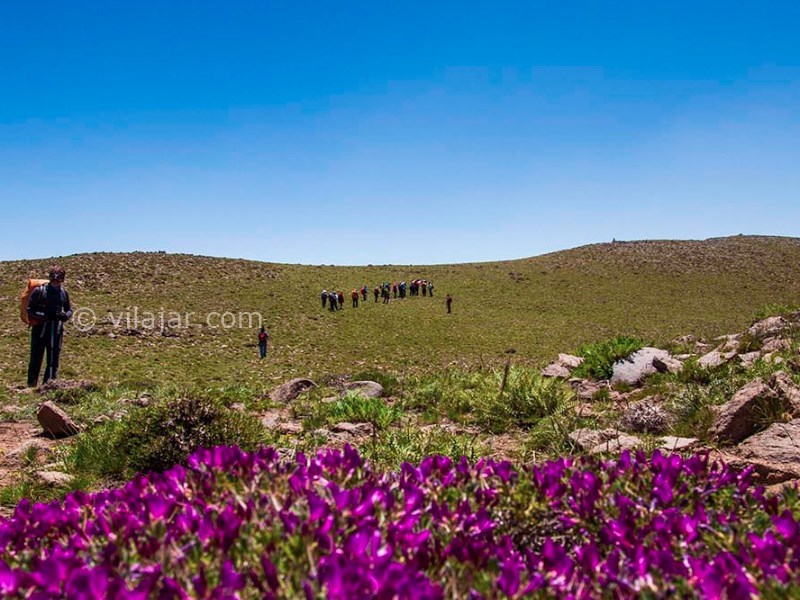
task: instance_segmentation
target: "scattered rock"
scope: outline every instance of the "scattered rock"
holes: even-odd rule
[[[570,369],[574,369],[581,365],[584,362],[585,358],[567,354],[559,354],[556,362],[557,362]]]
[[[279,386],[272,391],[269,396],[273,402],[283,403],[287,403],[295,399],[302,393],[317,386],[311,379],[301,378],[295,378]]]
[[[788,403],[788,407],[794,417],[800,417],[800,389],[786,372],[782,371],[778,371],[772,375],[769,381],[769,385]]]
[[[70,484],[73,478],[71,475],[56,471],[37,471],[35,474],[37,478],[44,484],[54,486],[65,486]]]
[[[577,447],[583,450],[588,450],[596,446],[618,437],[622,433],[615,429],[596,430],[589,428],[580,428],[570,433],[569,438]]]
[[[791,343],[787,339],[780,337],[771,337],[764,340],[761,349],[761,354],[773,353],[791,349]]]
[[[741,338],[741,334],[733,334],[731,335],[727,335],[716,338],[716,341],[720,341],[723,342],[718,349],[722,354],[738,350],[739,345],[739,341]]]
[[[738,355],[741,363],[745,368],[749,368],[751,366],[761,357],[761,352],[756,351]]]
[[[74,435],[79,432],[79,428],[65,412],[50,401],[46,401],[40,405],[37,411],[37,420],[48,435],[56,438]]]
[[[230,406],[230,410],[242,413],[246,411],[246,407],[244,403],[235,403]]]
[[[571,379],[569,382],[575,392],[576,396],[581,400],[592,400],[595,398],[596,394],[605,389],[608,389],[606,384],[604,383],[586,379]]]
[[[95,383],[89,380],[80,379],[82,380],[57,379],[55,380],[50,380],[37,388],[37,392],[41,394],[53,391],[82,390],[89,392],[98,390],[99,386]]]
[[[373,434],[372,433],[372,426],[368,423],[356,423],[342,422],[332,426],[331,431],[338,433],[344,433],[356,437],[361,437]]]
[[[732,359],[737,354],[735,351],[723,353],[718,350],[714,350],[700,357],[698,364],[704,368],[712,368],[717,367]]]
[[[634,353],[627,358],[616,362],[613,368],[613,374],[611,380],[611,384],[624,383],[634,386],[640,385],[646,377],[657,372],[654,362],[655,358],[664,361],[671,361],[672,359],[668,352],[661,349],[649,347],[645,347]]]
[[[282,434],[291,435],[298,435],[303,432],[303,428],[302,424],[296,421],[285,421],[277,424],[276,430]]]
[[[671,451],[686,450],[696,446],[700,441],[696,438],[691,438],[671,436],[663,436],[660,441],[658,448],[664,450]]]
[[[543,377],[554,378],[563,378],[565,379],[571,377],[571,371],[569,368],[558,362],[554,362],[546,366],[541,372]]]
[[[40,455],[46,456],[52,453],[51,447],[43,439],[31,439],[23,443],[7,454],[8,457],[12,459],[19,460],[23,458],[31,449],[35,449],[37,457]]]
[[[590,449],[590,454],[598,454],[610,452],[616,452],[634,449],[640,446],[642,442],[638,437],[626,434],[624,433],[613,439],[601,443]]]
[[[778,365],[783,364],[784,360],[782,356],[778,355],[774,352],[773,352],[762,355],[762,360],[768,363]]]
[[[763,338],[776,335],[786,328],[789,323],[786,319],[780,316],[772,316],[757,322],[750,327],[747,332],[750,336],[758,338]]]
[[[749,438],[737,447],[736,454],[750,463],[762,474],[766,483],[774,484],[791,479],[800,478],[800,419],[795,419],[787,423],[774,423],[764,431]]]
[[[351,382],[345,383],[344,388],[345,392],[352,392],[364,398],[379,398],[384,396],[384,389],[382,385],[373,381],[355,381]]]
[[[719,407],[719,411],[709,431],[712,438],[719,443],[736,444],[756,432],[761,410],[766,403],[774,402],[778,400],[777,394],[762,381],[759,377],[746,385],[736,392],[732,399]]]
[[[670,424],[671,420],[670,416],[660,403],[660,398],[656,397],[647,397],[632,404],[627,408],[623,414],[621,421],[622,427],[626,430],[638,433],[662,433],[667,430]]]
[[[668,355],[664,357],[657,356],[653,358],[653,365],[658,372],[663,373],[669,372],[675,374],[680,372],[683,368],[683,363],[674,357]]]

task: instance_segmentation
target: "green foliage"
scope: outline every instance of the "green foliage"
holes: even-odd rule
[[[754,323],[756,322],[772,316],[786,316],[792,313],[797,312],[800,308],[796,304],[780,303],[770,303],[765,305],[755,312],[752,321]]]
[[[218,400],[201,397],[184,397],[163,401],[151,407],[134,411],[119,421],[113,421],[81,435],[73,446],[67,461],[74,470],[92,472],[105,477],[125,477],[132,471],[161,471],[183,461],[191,452],[200,447],[235,444],[245,449],[254,449],[264,440],[265,432],[259,423],[250,416],[228,409]]]
[[[402,415],[402,409],[397,405],[391,405],[381,398],[367,398],[349,391],[344,397],[332,404],[329,414],[329,418],[338,422],[344,422],[369,423],[381,430],[386,429],[400,419]]]
[[[610,379],[613,373],[613,367],[614,363],[629,356],[643,347],[644,343],[641,339],[621,335],[605,341],[587,344],[581,347],[578,354],[584,358],[584,362],[573,372],[575,377],[590,377],[596,379]]]
[[[397,469],[404,461],[416,464],[423,458],[430,455],[442,455],[458,461],[464,455],[471,463],[487,453],[487,446],[472,435],[451,433],[443,429],[434,427],[423,429],[409,427],[400,429],[393,429],[382,432],[378,437],[376,443],[366,443],[359,447],[359,451],[378,468]]]
[[[350,381],[373,381],[380,384],[384,389],[385,395],[390,396],[396,396],[400,391],[400,382],[395,375],[374,369],[359,371],[350,377]]]

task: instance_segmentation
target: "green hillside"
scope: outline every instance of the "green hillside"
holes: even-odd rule
[[[435,369],[452,365],[495,364],[505,360],[506,352],[513,348],[516,363],[538,364],[558,353],[576,348],[583,343],[626,332],[658,343],[688,332],[707,337],[742,329],[767,304],[795,304],[800,296],[800,239],[742,236],[701,241],[652,241],[599,244],[522,260],[454,265],[345,267],[288,265],[163,253],[98,253],[0,263],[0,374],[8,386],[24,384],[29,334],[19,318],[19,292],[28,276],[41,277],[52,262],[64,265],[74,307],[92,308],[99,322],[88,334],[69,328],[64,344],[62,378],[81,377],[104,383],[127,382],[265,386],[299,375],[321,376],[376,368],[396,372]],[[423,277],[435,283],[435,297],[409,298],[384,305],[370,301],[354,310],[350,307],[349,292],[356,286]],[[272,337],[268,360],[258,361],[254,327],[215,329],[205,323],[210,312],[261,312]],[[169,337],[145,326],[137,332],[124,332],[128,308],[138,307],[140,320],[146,311],[194,312],[188,328],[176,328]],[[344,310],[335,314],[321,308],[318,297],[322,288],[343,290],[347,297]],[[444,294],[454,295],[453,315],[445,314]],[[108,315],[124,321],[116,328]]]

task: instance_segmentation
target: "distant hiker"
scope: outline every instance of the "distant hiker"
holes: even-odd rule
[[[337,301],[338,299],[338,306],[339,310],[343,310],[344,301],[345,299],[343,291],[339,291]]]
[[[424,279],[421,283],[422,293],[423,297],[427,295],[427,283]]]
[[[450,314],[451,312],[452,298],[453,297],[449,294],[446,295],[446,299],[447,313]]]
[[[368,288],[366,284],[361,288],[361,290],[362,298],[365,303],[367,301],[368,293]]]
[[[31,331],[31,339],[30,358],[28,370],[28,387],[36,387],[39,376],[43,357],[46,350],[47,357],[46,368],[43,379],[43,383],[57,378],[63,335],[63,323],[69,320],[73,314],[68,294],[63,285],[65,270],[59,266],[52,266],[49,273],[49,282],[36,287],[31,293],[28,299],[26,310]]]
[[[380,293],[380,288],[377,286],[375,286],[374,290],[373,288],[374,300],[376,304],[378,301],[378,297]]]
[[[400,297],[401,299],[405,298],[406,292],[406,287],[407,285],[405,281],[399,283],[399,291]]]
[[[398,285],[399,284],[396,283],[392,284],[392,290],[393,298],[397,298],[398,294]]]
[[[322,308],[324,309],[326,306],[326,302],[328,298],[328,292],[325,290],[323,290],[320,297],[321,299]]]
[[[353,308],[357,308],[358,307],[359,299],[359,295],[358,290],[354,288],[352,291],[351,295],[352,299],[352,304]]]
[[[263,359],[266,357],[267,350],[267,346],[269,335],[266,331],[264,326],[262,325],[259,331],[258,336],[258,341],[260,354],[260,358]]]
[[[428,293],[430,297],[433,297],[433,289],[434,287],[432,282],[429,282],[428,285]]]
[[[332,312],[337,310],[337,295],[333,292],[329,292],[328,295],[328,301],[329,307]]]
[[[388,304],[390,301],[390,294],[389,287],[387,286],[386,285],[383,289],[382,293],[383,301],[384,304]]]

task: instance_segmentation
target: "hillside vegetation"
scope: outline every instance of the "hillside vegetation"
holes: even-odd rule
[[[624,333],[656,344],[686,333],[709,337],[747,327],[756,311],[769,304],[794,304],[800,296],[800,240],[792,238],[738,237],[697,241],[622,242],[594,245],[522,260],[454,265],[341,267],[288,265],[163,253],[99,253],[0,263],[0,377],[7,386],[24,384],[29,335],[18,316],[18,296],[27,277],[42,277],[50,263],[57,262],[67,268],[67,286],[75,306],[93,309],[99,324],[87,334],[70,327],[65,338],[61,376],[86,378],[102,383],[165,384],[206,387],[236,385],[268,388],[295,375],[317,377],[373,369],[395,373],[427,371],[455,365],[461,367],[500,365],[512,349],[515,364],[539,364],[558,352],[573,350],[585,343]],[[350,308],[349,291],[366,283],[370,289],[381,281],[409,280],[419,276],[435,283],[435,298],[411,298],[384,305],[369,300],[356,309]],[[254,328],[213,329],[205,324],[205,316],[210,312],[261,312],[272,339],[267,361],[258,361]],[[195,313],[188,328],[176,328],[166,337],[158,330],[125,331],[124,322],[135,306],[141,313],[160,310]],[[318,297],[322,288],[343,290],[347,298],[344,310],[335,314],[321,308]],[[445,314],[444,294],[454,295],[454,314]],[[124,318],[121,327],[115,327],[108,315]]]

